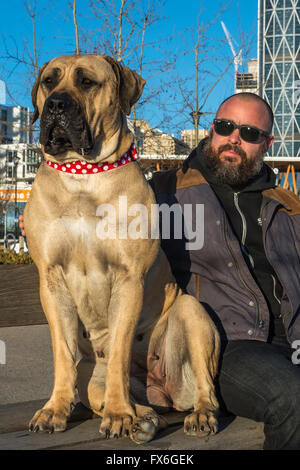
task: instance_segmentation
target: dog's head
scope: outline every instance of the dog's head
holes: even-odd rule
[[[32,100],[34,108],[33,123],[40,117],[40,140],[44,155],[48,158],[62,162],[83,158],[87,160],[99,161],[115,151],[114,147],[120,139],[119,133],[123,123],[122,114],[129,114],[131,108],[141,96],[145,82],[137,73],[121,65],[111,58],[105,56],[89,55],[77,56],[71,55],[56,58],[45,64],[40,70],[32,91]]]

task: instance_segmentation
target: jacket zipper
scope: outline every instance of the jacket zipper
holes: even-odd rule
[[[241,217],[242,221],[242,235],[241,246],[243,251],[248,258],[251,264],[252,268],[254,268],[254,261],[252,257],[248,252],[245,246],[245,244],[247,233],[247,224],[246,219],[243,213],[240,208],[238,201],[238,198],[239,192],[235,192],[237,193],[234,193],[234,204]]]
[[[236,192],[238,193],[234,193],[234,204],[241,217],[242,221],[242,228],[243,226],[242,235],[242,245],[244,246],[246,238],[247,232],[247,225],[245,217],[241,210],[239,206],[238,199],[238,194],[240,193]]]
[[[238,275],[241,281],[245,287],[254,297],[256,301],[258,310],[258,318],[259,322],[258,323],[259,327],[261,327],[265,324],[261,317],[260,308],[260,304],[258,299],[255,293],[247,284],[244,280],[242,276],[239,268],[238,263],[231,248],[228,238],[228,226],[227,221],[225,216],[224,214],[225,228],[225,240],[228,248],[234,261],[235,267]]]
[[[281,302],[278,298],[276,294],[276,278],[272,275],[271,275],[273,282],[273,295],[274,297],[281,306]]]
[[[246,241],[247,229],[247,223],[244,215],[241,210],[239,206],[238,199],[239,192],[235,193],[234,194],[234,202],[235,206],[241,217],[242,221],[243,228],[242,235],[242,246],[247,255],[250,260],[252,266],[254,269],[254,264],[253,260],[251,256],[244,247],[245,241]],[[273,282],[273,295],[279,304],[281,304],[281,302],[276,295],[276,281],[275,276],[271,275]],[[262,206],[261,204],[260,215],[260,220],[262,220]]]

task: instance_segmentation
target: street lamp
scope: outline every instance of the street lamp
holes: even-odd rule
[[[17,169],[20,159],[21,158],[16,155],[15,154],[13,158],[14,166],[15,186],[15,228],[14,230],[15,234],[15,238],[17,241],[18,229],[18,217],[17,198]]]

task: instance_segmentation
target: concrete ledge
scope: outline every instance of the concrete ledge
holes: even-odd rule
[[[23,265],[0,265],[0,275],[1,279],[0,294],[1,315],[0,318],[0,327],[5,327],[29,325],[46,324],[46,319],[40,302],[39,287],[39,277],[37,269],[34,264]]]
[[[188,437],[184,435],[182,422],[187,413],[181,413],[177,412],[169,413],[165,416],[171,424],[168,428],[158,434],[154,440],[145,445],[138,446],[127,438],[107,440],[99,436],[100,419],[80,403],[77,404],[65,432],[52,434],[28,432],[28,424],[34,413],[38,409],[44,404],[46,400],[36,400],[36,401],[0,406],[0,449],[5,450],[41,450],[45,449],[78,450],[104,450],[109,451],[130,450],[171,450],[262,450],[263,438],[263,425],[244,418],[235,418],[231,416],[221,417],[219,431],[217,435],[207,438]]]
[[[48,325],[0,328],[0,339],[4,341],[7,347],[7,363],[0,366],[0,449],[95,449],[111,451],[116,450],[220,450],[254,450],[262,449],[263,439],[263,425],[247,419],[222,416],[219,422],[219,433],[207,440],[199,438],[185,436],[183,430],[183,421],[186,414],[176,412],[165,415],[170,423],[169,427],[158,435],[154,440],[143,446],[138,446],[128,439],[106,440],[99,436],[100,420],[81,404],[77,404],[66,431],[62,433],[46,434],[28,433],[28,425],[36,410],[40,409],[51,395],[53,376],[53,364],[49,330]]]

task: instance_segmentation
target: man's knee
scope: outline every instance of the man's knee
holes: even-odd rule
[[[300,446],[300,404],[299,391],[298,394],[292,394],[287,393],[270,404],[266,412],[266,416],[264,429],[265,437],[264,449],[267,450],[282,449],[299,450]]]
[[[280,371],[278,374],[279,376],[275,378],[273,385],[273,397],[271,396],[266,412],[266,422],[273,424],[281,423],[288,419],[289,420],[300,423],[300,370],[297,370],[297,374],[294,375],[290,374],[287,380],[286,373],[281,382],[280,379]]]
[[[279,376],[275,378],[273,386],[276,387],[273,391],[274,392],[267,404],[263,421],[265,424],[264,428],[265,438],[264,449],[300,449],[300,443],[300,380],[298,372],[294,377],[290,376],[290,380],[280,382],[280,371]]]

